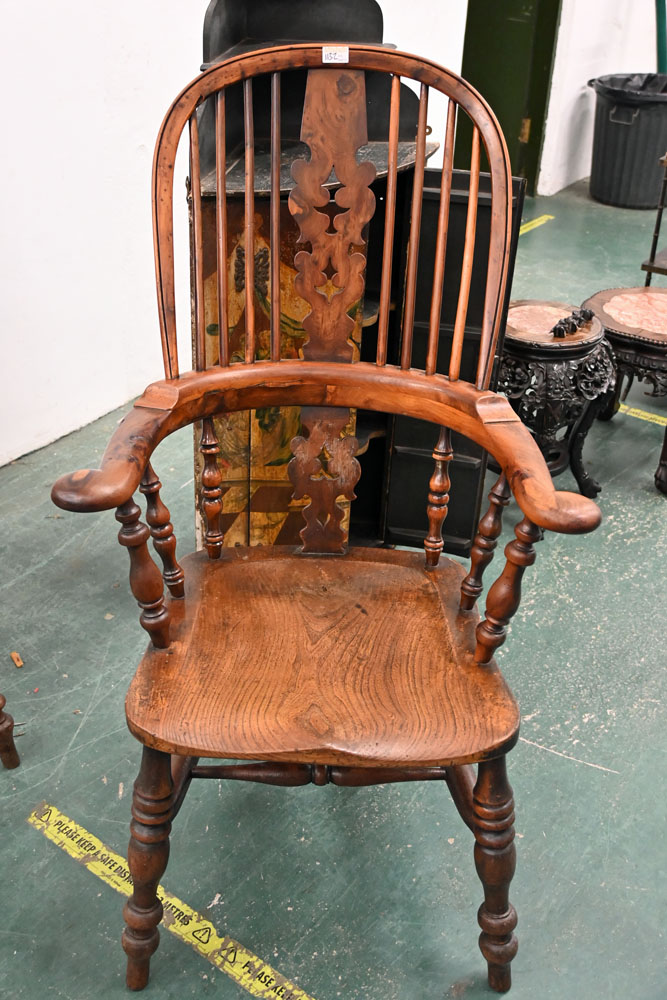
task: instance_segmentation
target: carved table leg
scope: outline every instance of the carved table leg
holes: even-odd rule
[[[590,402],[573,430],[570,443],[570,466],[582,495],[592,499],[596,497],[601,490],[601,486],[585,469],[583,463],[583,446],[587,435],[597,415],[606,403],[606,397],[603,395]]]
[[[667,427],[666,427],[660,459],[654,478],[656,488],[667,496]]]
[[[4,708],[6,701],[4,696],[0,693],[0,758],[5,769],[13,769],[19,766],[20,760],[15,745],[13,736],[14,722],[12,716],[4,712]]]
[[[612,419],[619,410],[623,390],[624,378],[628,373],[617,365],[616,374],[616,380],[614,388],[605,393],[602,398],[602,403],[597,413],[597,418],[602,421],[608,421]],[[630,388],[629,384],[624,395]]]
[[[126,927],[121,941],[128,957],[126,982],[130,989],[142,990],[148,983],[150,958],[158,946],[159,938],[158,925],[162,917],[163,907],[156,894],[157,887],[166,867],[169,854],[169,839],[173,802],[170,755],[144,746],[140,772],[134,786],[132,810],[131,834],[128,851],[128,862],[133,881],[133,892],[123,911]]]
[[[484,902],[478,912],[478,921],[482,931],[479,940],[480,949],[488,965],[488,981],[491,988],[499,992],[507,992],[511,986],[510,964],[517,952],[518,942],[513,933],[517,923],[517,914],[508,897],[509,886],[514,873],[516,856],[514,841],[514,806],[511,788],[507,780],[505,756],[479,763],[478,776],[473,795],[473,829],[476,840],[474,853],[476,868],[484,889]]]

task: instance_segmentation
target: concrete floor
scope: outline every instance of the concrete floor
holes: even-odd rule
[[[520,950],[514,964],[513,1000],[663,999],[667,977],[665,863],[664,735],[666,500],[652,486],[664,427],[620,414],[610,423],[593,426],[584,452],[602,486],[603,526],[591,537],[548,536],[539,546],[536,566],[526,574],[523,604],[499,658],[523,708],[522,739],[509,759],[516,800],[519,865],[511,894],[519,915]],[[113,513],[81,516],[55,510],[48,489],[59,473],[96,464],[120,411],[0,470],[2,581],[2,661],[0,683],[17,723],[21,768],[0,774],[0,859],[4,915],[0,944],[0,997],[124,998],[120,895],[26,822],[44,799],[121,854],[126,852],[129,800],[140,751],[124,725],[123,695],[145,643],[128,586],[126,556],[118,545]],[[488,997],[475,917],[481,896],[472,858],[472,841],[443,788],[433,783],[348,790],[331,787],[287,790],[242,784],[196,783],[175,825],[165,886],[318,1000],[434,1000]],[[521,238],[513,296],[560,298],[575,304],[601,287],[643,283],[638,267],[649,246],[654,215],[595,205],[578,186],[552,198],[528,200],[525,220],[549,213],[555,218]],[[147,997],[212,996],[241,1000],[249,994],[172,934],[163,933]],[[191,439],[186,431],[161,445],[156,460],[183,553],[192,547]],[[627,402],[664,418],[666,401],[648,398],[635,386]],[[569,471],[558,479],[560,488],[575,488]],[[8,651],[19,650],[25,665],[17,670]],[[505,525],[518,520],[512,507]]]

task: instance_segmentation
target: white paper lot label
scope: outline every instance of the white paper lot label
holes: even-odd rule
[[[349,62],[349,46],[322,46],[322,62],[325,64],[345,64]]]

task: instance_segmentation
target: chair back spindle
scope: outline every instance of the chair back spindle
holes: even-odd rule
[[[469,190],[462,269],[449,369],[449,377],[451,381],[457,381],[460,375],[461,358],[469,301],[475,243],[479,183],[480,149],[479,131],[474,127],[473,133]]]
[[[220,557],[224,541],[224,537],[221,525],[222,505],[222,477],[219,464],[220,449],[212,418],[206,417],[202,422],[200,448],[204,461],[202,476],[201,505],[205,523],[204,542],[209,558],[216,559]]]
[[[445,262],[449,221],[449,210],[451,193],[456,113],[456,103],[450,98],[448,102],[447,120],[441,177],[441,188],[437,227],[434,269],[432,298],[429,322],[428,344],[425,371],[427,375],[433,375],[436,370],[440,331],[440,322],[444,282]]]
[[[190,159],[190,171],[192,206],[192,228],[194,284],[193,295],[195,369],[201,371],[206,367],[205,354],[205,309],[203,255],[203,232],[199,132],[196,110],[189,119]]]
[[[449,472],[449,466],[453,456],[450,429],[441,426],[438,442],[433,453],[435,468],[429,483],[428,503],[427,510],[429,529],[428,535],[424,542],[427,567],[434,568],[438,563],[443,547],[442,526],[447,514],[451,482]]]
[[[216,104],[215,131],[216,193],[216,264],[218,307],[218,334],[219,364],[226,367],[229,363],[229,297],[227,275],[227,205],[226,182],[226,112],[225,89],[215,95]]]
[[[401,355],[401,368],[405,370],[411,367],[419,249],[425,160],[425,149],[428,105],[428,87],[422,82],[420,89],[420,95],[411,211],[409,244],[408,245]]]
[[[401,80],[399,75],[394,74],[391,81],[388,144],[387,179],[385,201],[385,218],[378,325],[378,339],[376,359],[377,366],[385,366],[387,359],[387,350],[391,293],[392,265],[394,242],[396,207],[397,175]]]
[[[275,72],[271,76],[271,124],[270,199],[270,357],[272,361],[279,361],[281,349],[280,312],[280,208],[281,122],[281,101],[280,74]]]
[[[254,212],[255,164],[254,143],[254,123],[252,97],[252,78],[246,78],[243,83],[244,97],[245,159],[245,335],[245,363],[253,363],[255,359],[255,227]]]

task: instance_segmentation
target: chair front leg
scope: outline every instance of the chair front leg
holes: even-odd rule
[[[510,964],[517,952],[518,942],[513,933],[517,923],[517,914],[508,897],[510,883],[515,870],[516,854],[514,842],[514,805],[512,791],[507,779],[505,756],[479,763],[477,782],[473,794],[473,829],[476,841],[474,852],[476,868],[484,889],[484,902],[478,912],[478,921],[482,931],[479,940],[480,949],[488,965],[488,981],[491,988],[499,992],[507,992],[511,986]]]
[[[169,837],[173,807],[173,790],[170,755],[144,746],[141,767],[133,792],[131,834],[128,851],[128,862],[133,881],[133,892],[123,911],[126,926],[122,939],[123,947],[128,956],[126,981],[129,988],[139,990],[146,986],[149,976],[150,957],[158,947],[159,939],[158,925],[162,917],[163,907],[157,895],[157,887],[166,867],[169,854]]]

